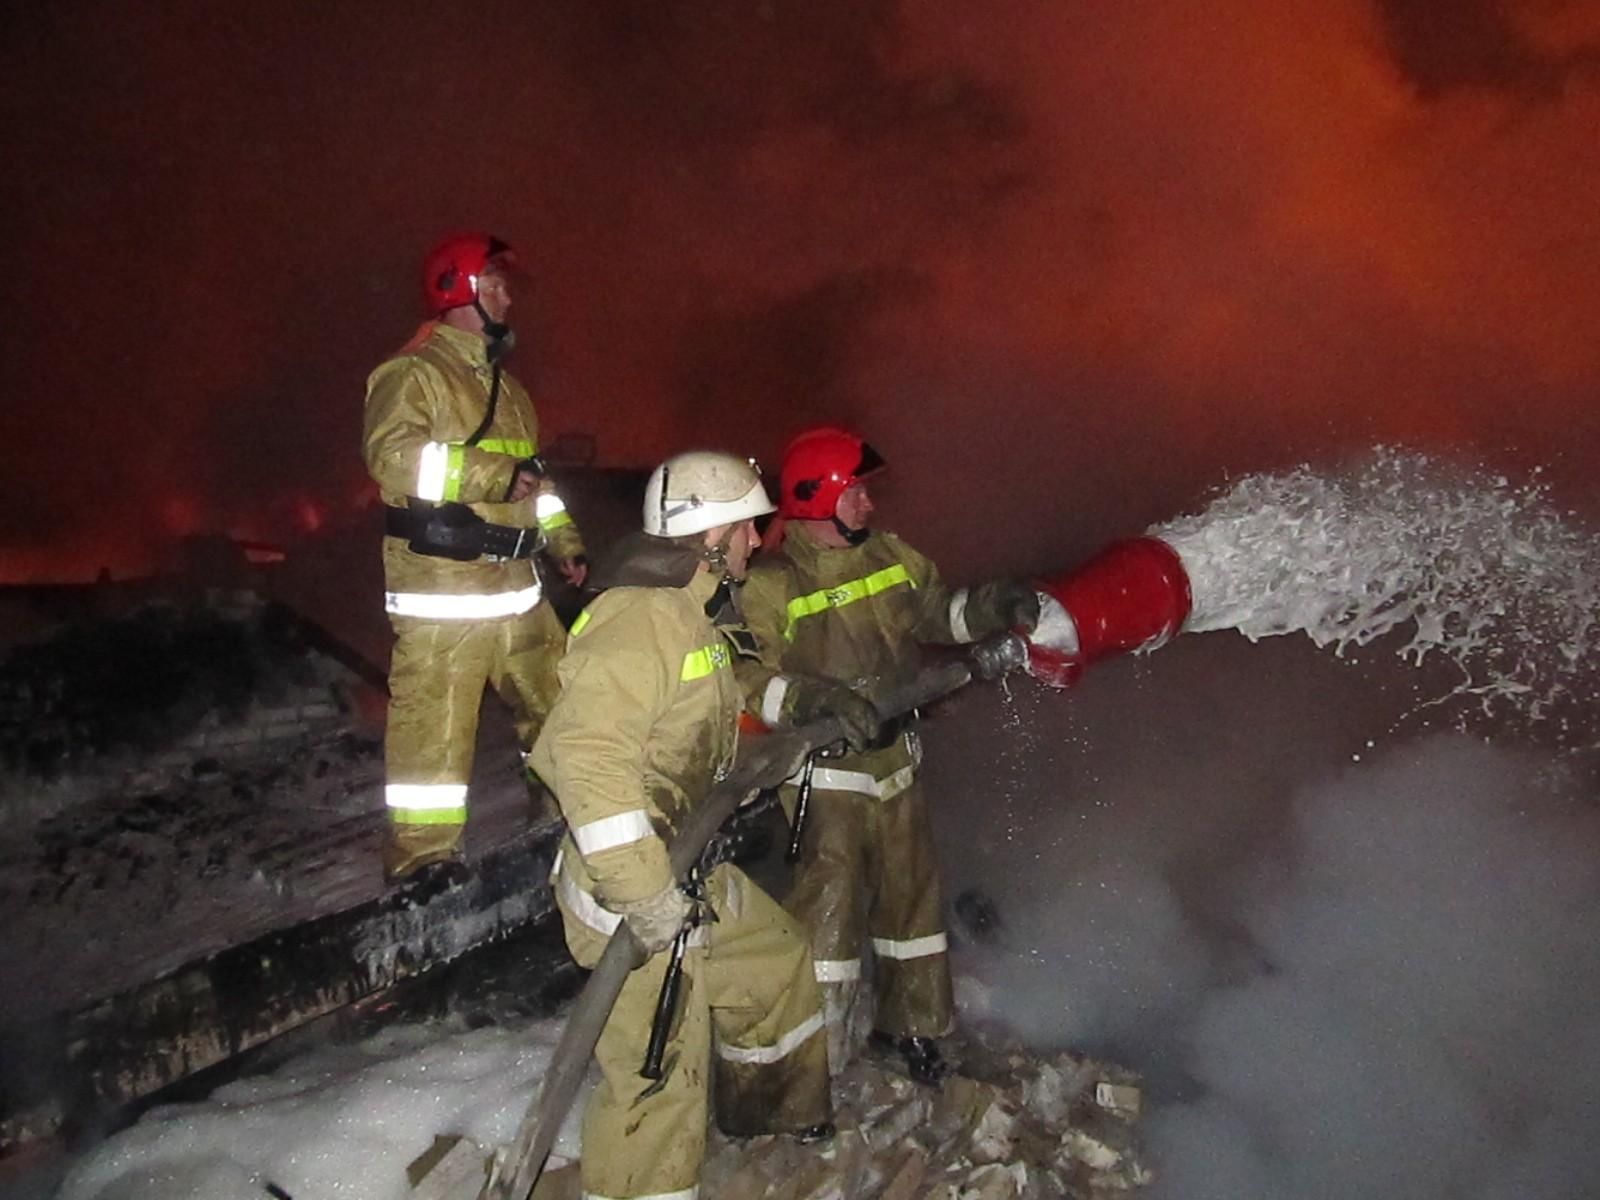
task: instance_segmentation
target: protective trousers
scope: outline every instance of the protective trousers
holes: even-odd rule
[[[870,936],[874,957],[875,1027],[893,1035],[939,1037],[953,1027],[953,1000],[939,882],[925,798],[910,766],[880,780],[848,758],[817,761],[799,862],[784,907],[809,929],[816,976],[823,986],[832,1068],[838,1072],[849,1058],[849,1021],[861,977],[863,945]],[[782,797],[792,820],[797,789],[785,786]]]
[[[406,617],[391,618],[396,635],[389,676],[390,697],[385,744],[389,830],[384,859],[385,872],[394,878],[455,853],[467,820],[467,798],[484,687],[489,683],[512,709],[519,741],[525,754],[532,745],[559,691],[555,669],[565,643],[565,631],[550,605],[542,601],[526,614],[488,621],[427,621]]]
[[[640,1076],[669,952],[658,953],[630,974],[594,1052],[603,1075],[585,1111],[580,1179],[586,1196],[645,1200],[694,1197],[705,1147],[709,1084],[714,1087],[718,1127],[733,1136],[794,1131],[832,1119],[820,999],[803,933],[778,905],[738,869],[723,864],[707,880],[707,897],[718,919],[695,930],[685,957],[684,985],[658,1082]],[[594,966],[618,920],[557,866],[556,889],[569,949],[583,967]]]

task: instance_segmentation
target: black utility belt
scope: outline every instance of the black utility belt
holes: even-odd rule
[[[385,531],[387,535],[406,539],[410,550],[415,553],[461,561],[472,561],[480,558],[501,559],[529,559],[545,545],[545,535],[539,527],[525,528],[500,525],[486,521],[465,505],[454,502],[433,503],[410,498],[406,508],[385,506]]]

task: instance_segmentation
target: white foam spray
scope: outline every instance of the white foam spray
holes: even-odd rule
[[[1411,634],[1395,651],[1417,665],[1434,654],[1455,665],[1460,677],[1450,696],[1478,696],[1483,712],[1535,722],[1551,718],[1564,721],[1600,700],[1592,664],[1600,639],[1600,542],[1571,515],[1558,512],[1536,479],[1519,485],[1500,474],[1448,464],[1417,453],[1382,447],[1341,473],[1326,474],[1307,468],[1243,478],[1197,513],[1151,529],[1179,553],[1190,579],[1194,604],[1185,631],[1236,629],[1251,639],[1301,631],[1338,654],[1398,631]]]

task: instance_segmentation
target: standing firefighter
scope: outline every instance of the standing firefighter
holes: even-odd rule
[[[671,876],[666,843],[734,761],[742,693],[731,667],[736,654],[754,652],[730,596],[759,540],[752,519],[773,509],[754,469],[740,458],[704,451],[677,455],[655,470],[646,489],[643,533],[625,538],[595,575],[604,591],[576,621],[559,672],[562,690],[530,759],[556,796],[570,831],[557,857],[554,886],[569,948],[580,964],[592,967],[623,919],[652,956],[627,979],[595,1052],[604,1077],[589,1102],[583,1134],[582,1181],[586,1194],[607,1197],[691,1196],[696,1185],[705,1145],[708,1081],[714,1044],[717,1123],[732,1136],[785,1131],[807,1140],[831,1135],[828,1073],[820,998],[803,930],[743,872],[725,863],[706,870],[693,897]],[[641,1077],[665,976],[679,952],[684,975],[658,1080]]]
[[[779,549],[764,554],[751,569],[742,605],[761,646],[765,670],[745,673],[751,705],[769,725],[802,724],[824,711],[837,716],[853,731],[848,752],[813,758],[783,793],[793,821],[799,792],[806,795],[795,880],[785,906],[809,928],[817,978],[823,986],[832,1064],[836,1072],[849,1056],[848,1029],[868,937],[874,950],[875,1040],[903,1054],[914,1078],[935,1083],[946,1070],[935,1040],[953,1029],[953,1006],[941,897],[924,794],[916,777],[921,747],[908,719],[879,726],[869,701],[914,677],[920,667],[918,643],[966,643],[1009,628],[1031,629],[1038,615],[1038,595],[1027,585],[1005,581],[955,591],[942,584],[934,564],[892,533],[871,531],[872,502],[866,480],[885,463],[860,437],[838,429],[820,428],[799,435],[784,453],[781,476]]]
[[[430,318],[406,347],[370,375],[365,411],[364,452],[369,471],[381,488],[386,520],[383,548],[387,609],[396,634],[389,679],[391,693],[386,736],[387,804],[390,822],[383,866],[391,881],[460,853],[481,699],[487,682],[511,705],[523,747],[531,746],[556,694],[555,667],[565,632],[543,594],[532,556],[547,546],[570,581],[580,584],[584,573],[582,540],[537,459],[537,421],[527,392],[502,367],[514,339],[506,323],[514,261],[510,247],[485,233],[467,233],[443,240],[424,260],[423,285]]]

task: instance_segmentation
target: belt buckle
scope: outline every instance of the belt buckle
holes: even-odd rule
[[[481,556],[484,561],[498,563],[516,561],[522,557],[522,551],[529,529],[523,528],[518,531],[517,539],[508,553],[504,554],[485,553]]]

